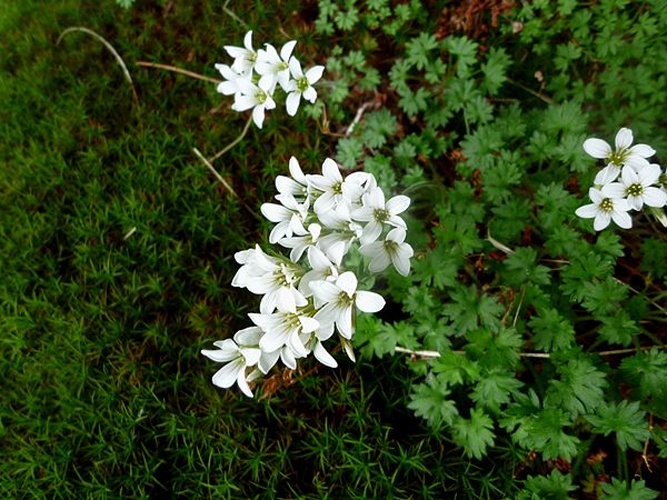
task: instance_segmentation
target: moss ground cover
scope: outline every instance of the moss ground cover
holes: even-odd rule
[[[504,2],[273,1],[251,7],[230,2],[140,1],[126,9],[113,2],[27,1],[0,6],[0,339],[0,495],[4,498],[594,498],[653,498],[667,491],[665,308],[665,229],[648,217],[638,219],[632,231],[593,232],[591,222],[575,219],[597,170],[581,146],[587,136],[612,138],[617,128],[628,126],[664,160],[667,138],[663,112],[667,83],[654,64],[667,43],[667,6],[662,2],[537,2],[515,5]],[[271,225],[259,216],[259,206],[273,197],[275,176],[285,173],[292,154],[311,172],[329,155],[348,168],[372,171],[386,190],[412,196],[408,238],[417,251],[410,279],[392,272],[377,280],[375,291],[385,293],[390,306],[376,317],[357,317],[356,365],[337,352],[339,367],[333,371],[308,358],[298,372],[276,371],[265,380],[259,399],[248,400],[235,390],[221,391],[209,382],[217,367],[199,353],[246,326],[257,298],[229,284],[238,268],[233,254],[265,240]],[[209,158],[238,137],[249,115],[235,112],[213,83],[137,63],[162,63],[218,79],[213,65],[228,58],[222,45],[239,45],[248,29],[277,44],[296,38],[302,59],[327,66],[317,105],[291,119],[283,107],[269,112],[262,130],[254,129],[213,164],[238,196],[219,183],[192,151],[195,147]],[[128,65],[132,86],[111,53],[92,35],[69,27],[86,27],[108,40]],[[420,355],[426,350],[438,351],[437,361]]]

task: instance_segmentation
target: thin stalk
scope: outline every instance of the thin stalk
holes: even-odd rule
[[[193,148],[193,151],[195,154],[206,166],[213,174],[219,182],[221,182],[228,192],[237,199],[248,212],[256,218],[260,219],[257,213],[252,210],[238,195],[234,190],[230,184],[220,175],[206,158],[202,154],[197,148]]]
[[[100,35],[94,31],[84,27],[69,27],[62,32],[55,43],[58,45],[66,34],[77,31],[86,33],[98,40],[110,51],[120,66],[126,79],[131,87],[133,98],[137,107],[139,104],[138,96],[132,79],[128,69],[124,61],[120,55],[108,41]]]
[[[251,123],[252,123],[252,115],[246,123],[241,133],[237,138],[216,154],[207,161],[211,162],[211,163],[223,155],[231,149],[242,140],[248,131]]]
[[[209,77],[173,66],[169,65],[144,61],[136,61],[136,65],[145,67],[149,67],[167,70],[173,72],[185,75],[193,78],[202,80],[214,83],[221,83],[222,80],[217,79]]]

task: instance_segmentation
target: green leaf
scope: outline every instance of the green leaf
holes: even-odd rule
[[[425,383],[415,385],[410,396],[411,400],[407,407],[414,410],[416,415],[427,420],[430,426],[437,427],[443,423],[451,425],[458,413],[454,402],[448,399],[450,392],[446,383],[441,379],[437,377],[429,377]]]
[[[639,327],[635,321],[630,318],[626,310],[622,309],[618,309],[609,316],[602,317],[602,326],[599,333],[602,339],[611,344],[619,344],[623,346],[628,346],[632,342],[632,338],[640,333]]]
[[[519,494],[518,499],[520,500],[537,498],[541,500],[570,500],[569,492],[576,490],[576,486],[572,482],[572,478],[571,474],[561,474],[558,470],[554,469],[549,476],[528,476],[524,483],[524,491]]]
[[[550,281],[550,270],[545,266],[536,264],[538,258],[537,251],[532,247],[517,247],[514,252],[507,257],[504,262],[506,270],[502,275],[507,279],[507,283],[512,286],[518,287],[527,282],[531,282],[538,285],[547,285]]]
[[[545,407],[552,407],[564,409],[574,418],[585,413],[589,413],[593,411],[604,403],[604,390],[607,386],[606,375],[595,368],[593,364],[586,358],[575,358],[563,365],[558,366],[557,370],[560,374],[560,380],[551,380],[545,398]]]
[[[510,402],[510,395],[524,385],[521,381],[517,380],[513,373],[509,373],[498,370],[492,370],[481,377],[472,393],[470,397],[478,406],[486,409],[495,414],[499,412],[501,406]]]
[[[537,315],[532,317],[529,321],[529,325],[533,332],[532,340],[536,348],[549,352],[560,350],[565,350],[571,347],[575,340],[575,334],[573,324],[561,315],[556,308],[546,307],[548,308],[540,308]]]
[[[481,69],[484,76],[483,84],[485,88],[485,93],[491,96],[495,96],[498,92],[503,84],[506,80],[506,76],[507,70],[511,64],[511,58],[502,47],[491,47],[487,57],[486,62],[481,65]]]
[[[620,370],[625,380],[631,384],[639,395],[648,405],[651,411],[660,414],[663,418],[667,418],[667,353],[656,349],[638,353],[634,356],[627,358],[622,361]]]
[[[635,401],[629,403],[625,400],[619,403],[613,403],[605,404],[598,409],[595,415],[590,415],[585,418],[594,426],[593,430],[606,436],[613,432],[616,433],[616,440],[619,447],[622,451],[626,451],[629,447],[635,450],[642,450],[644,442],[650,435],[647,422],[645,416],[645,412],[639,409],[639,403]]]
[[[605,495],[603,498],[611,500],[651,500],[658,497],[659,493],[646,487],[644,480],[632,481],[629,486],[626,481],[620,480],[616,478],[612,478],[612,483],[602,483],[601,486]]]
[[[565,433],[563,428],[572,424],[566,412],[556,408],[545,408],[537,413],[536,415],[505,420],[505,424],[510,432],[512,440],[528,450],[535,450],[541,453],[545,459],[552,459],[563,458],[570,461],[577,453],[579,438]]]
[[[434,35],[431,35],[423,31],[418,37],[411,40],[406,43],[407,62],[417,67],[417,69],[422,70],[428,65],[431,58],[431,52],[438,47],[438,43]]]
[[[438,375],[438,379],[449,385],[459,385],[464,383],[477,381],[480,377],[480,369],[477,362],[471,360],[465,355],[458,354],[451,351],[444,351],[439,358],[434,360],[432,366],[433,372]]]
[[[494,444],[493,420],[481,409],[475,408],[471,410],[470,419],[456,418],[452,427],[453,433],[452,438],[458,445],[463,447],[467,456],[481,459],[486,453],[487,447]]]

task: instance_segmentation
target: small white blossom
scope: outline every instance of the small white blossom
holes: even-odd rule
[[[269,89],[266,85],[261,82],[257,85],[248,80],[240,79],[236,82],[240,90],[235,94],[235,99],[231,109],[241,112],[252,108],[252,119],[256,126],[261,129],[265,116],[265,110],[275,109],[276,105],[275,102],[270,94]]]
[[[314,316],[323,325],[334,324],[342,337],[350,339],[353,333],[352,317],[354,306],[364,312],[377,312],[385,306],[385,299],[377,293],[357,290],[358,281],[356,276],[350,270],[339,275],[335,282],[325,281],[314,281],[310,285],[316,299],[316,304],[323,305]]]
[[[410,204],[410,200],[407,196],[401,195],[395,196],[385,203],[385,198],[384,193],[380,187],[375,187],[363,195],[363,207],[354,210],[351,215],[353,219],[358,221],[367,222],[360,239],[362,244],[373,242],[381,235],[384,223],[391,226],[406,229],[405,221],[397,215],[406,210]]]
[[[246,372],[248,367],[253,367],[259,362],[262,352],[257,346],[262,332],[258,327],[250,327],[235,333],[234,340],[230,339],[213,342],[219,350],[202,350],[201,353],[215,362],[228,363],[214,374],[212,380],[214,385],[223,388],[228,388],[237,383],[242,392],[249,397],[254,397],[247,383],[257,376],[252,372],[248,376]]]
[[[596,185],[603,185],[613,181],[619,176],[621,167],[626,166],[630,166],[638,171],[649,164],[647,159],[656,153],[654,149],[645,144],[637,144],[632,147],[633,135],[631,130],[627,128],[621,128],[616,135],[615,140],[615,148],[612,148],[606,141],[596,138],[590,138],[585,141],[583,145],[584,150],[591,156],[598,159],[603,159],[607,162],[607,166],[602,169],[597,175],[594,181]]]
[[[632,222],[631,218],[627,212],[632,208],[626,199],[622,198],[624,194],[623,187],[617,183],[612,183],[604,186],[600,189],[594,188],[589,188],[589,197],[593,203],[582,206],[575,211],[576,215],[583,218],[594,218],[594,230],[599,231],[607,227],[612,219],[620,228],[628,229],[632,226]]]
[[[241,75],[248,75],[252,72],[256,62],[258,54],[252,47],[252,31],[248,31],[244,37],[244,47],[230,46],[225,46],[224,48],[230,56],[234,58],[234,61],[231,67],[237,73]]]
[[[317,93],[313,86],[321,78],[324,71],[324,66],[315,66],[307,70],[305,74],[303,73],[300,62],[296,58],[292,57],[289,62],[289,68],[292,78],[285,89],[289,93],[286,99],[286,106],[287,112],[290,116],[294,116],[298,110],[301,97],[311,103],[315,102],[317,98]]]
[[[271,90],[271,94],[275,90],[276,84],[279,84],[284,91],[288,91],[288,85],[290,78],[290,66],[289,64],[292,52],[297,41],[289,41],[283,45],[279,54],[272,45],[266,43],[266,48],[258,50],[255,68],[256,73],[261,76],[260,82],[264,82],[265,86]]]
[[[637,172],[632,168],[627,166],[622,169],[620,184],[622,185],[626,198],[632,209],[639,211],[645,205],[658,208],[663,207],[667,202],[667,194],[661,189],[654,186],[658,181],[661,174],[661,167],[657,164],[650,164]]]
[[[359,252],[363,255],[370,258],[369,270],[374,273],[384,271],[391,263],[402,276],[407,276],[410,271],[410,259],[414,254],[412,247],[407,243],[405,243],[406,231],[400,227],[396,227],[387,234],[384,241],[375,241],[361,246]]]

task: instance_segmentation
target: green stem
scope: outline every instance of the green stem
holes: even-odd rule
[[[211,163],[223,155],[231,149],[243,139],[249,129],[250,125],[252,122],[252,115],[246,123],[241,133],[237,138],[216,154],[207,161],[211,162]]]

